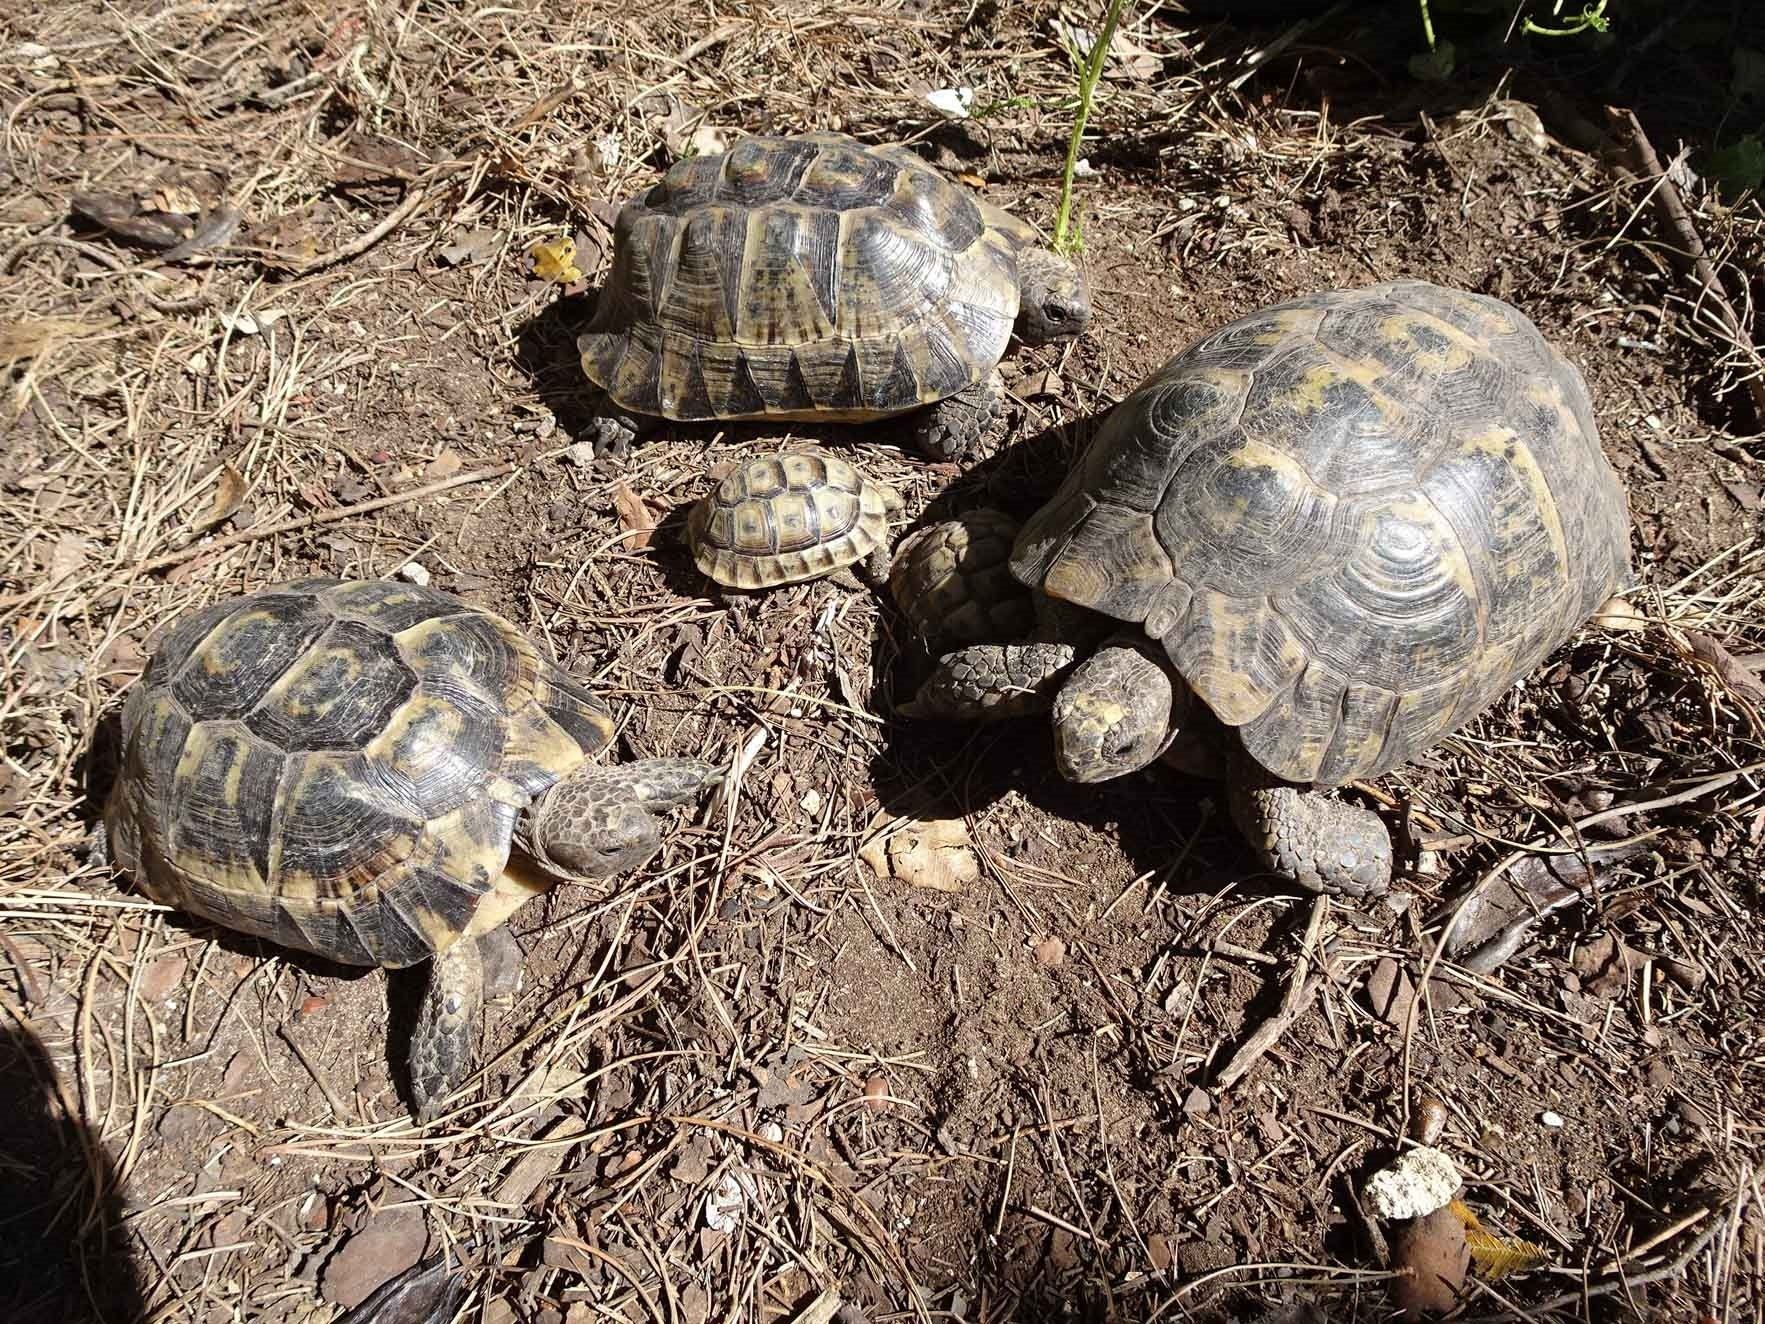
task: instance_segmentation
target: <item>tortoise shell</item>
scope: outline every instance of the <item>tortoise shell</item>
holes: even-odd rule
[[[527,637],[506,619],[440,591],[387,582],[348,582],[314,578],[282,584],[192,613],[169,629],[124,707],[121,769],[105,815],[112,857],[152,898],[234,929],[344,963],[401,967],[426,959],[473,929],[475,911],[506,865],[517,816],[530,800],[611,741],[612,721],[604,704],[540,655]]]
[[[752,457],[732,470],[689,514],[687,532],[699,570],[721,585],[743,589],[772,587],[816,578],[863,561],[887,542],[888,514],[899,506],[899,499],[890,489],[868,479],[843,458],[813,452]]]
[[[1518,309],[1496,299],[1412,281],[1319,293],[1261,309],[1199,340],[1139,387],[1113,412],[1055,496],[1028,521],[1015,546],[1013,570],[1025,583],[1143,629],[1162,643],[1180,674],[1268,771],[1293,782],[1329,785],[1380,774],[1467,722],[1553,651],[1630,578],[1627,497],[1602,451],[1585,380]]]
[[[957,393],[985,377],[1003,356],[1019,309],[1017,253],[1035,237],[1028,225],[977,199],[901,146],[871,147],[840,133],[815,133],[792,137],[749,136],[725,152],[683,159],[646,193],[624,205],[615,223],[613,263],[592,323],[578,341],[584,372],[616,405],[637,414],[680,420],[763,418],[864,420],[902,413]]]
[[[1010,558],[1019,523],[1003,510],[981,507],[913,532],[896,550],[889,581],[890,593],[913,631],[926,642],[951,647],[1004,641],[1027,634],[1036,624],[1031,598],[1010,571]]]

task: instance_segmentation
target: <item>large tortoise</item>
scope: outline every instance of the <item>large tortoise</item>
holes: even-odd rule
[[[596,453],[620,454],[662,419],[874,420],[917,411],[916,440],[933,457],[958,460],[972,451],[1002,409],[1003,389],[996,369],[1014,329],[1026,342],[1071,338],[1083,331],[1091,313],[1085,284],[1076,266],[1039,246],[1032,228],[949,180],[902,145],[872,147],[843,134],[820,132],[788,137],[752,136],[723,152],[680,160],[651,190],[625,204],[615,221],[613,266],[579,346],[583,370],[602,396],[595,428]]]
[[[753,456],[738,465],[690,509],[686,536],[699,570],[724,587],[748,590],[776,587],[826,576],[855,585],[858,578],[879,586],[888,574],[888,518],[903,506],[899,495],[891,486],[867,477],[845,458],[817,450]]]
[[[1046,625],[1028,642],[949,653],[906,710],[916,715],[986,717],[1052,709],[1061,771],[1081,783],[1133,772],[1169,749],[1188,722],[1218,733],[1233,817],[1268,871],[1316,889],[1364,893],[1389,885],[1391,840],[1378,816],[1325,795],[1321,789],[1381,775],[1471,720],[1630,583],[1627,497],[1602,451],[1585,381],[1517,308],[1493,298],[1406,280],[1314,294],[1264,308],[1200,339],[1140,386],[1109,415],[1081,461],[1015,540],[1012,572],[1042,596]]]
[[[171,626],[124,707],[121,766],[96,845],[152,898],[233,929],[343,963],[397,968],[433,962],[410,1046],[410,1084],[419,1119],[429,1120],[473,1067],[485,965],[519,959],[504,923],[522,903],[557,881],[602,880],[642,865],[660,848],[659,812],[688,803],[720,773],[712,764],[686,759],[653,759],[607,767],[590,761],[614,736],[607,706],[551,662],[509,620],[441,591],[387,582],[313,578],[281,584],[196,611]]]

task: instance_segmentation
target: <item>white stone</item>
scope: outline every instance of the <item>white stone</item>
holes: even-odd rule
[[[1365,1194],[1374,1212],[1384,1219],[1399,1220],[1425,1216],[1449,1204],[1462,1182],[1453,1158],[1438,1148],[1422,1146],[1408,1150],[1393,1163],[1372,1176],[1366,1183]]]
[[[398,572],[399,577],[419,587],[427,587],[431,580],[430,572],[420,562],[410,561],[401,566]]]

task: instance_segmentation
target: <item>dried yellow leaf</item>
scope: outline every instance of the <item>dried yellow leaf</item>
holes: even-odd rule
[[[533,264],[533,274],[542,279],[565,285],[581,281],[584,275],[575,262],[576,244],[571,237],[565,236],[551,242],[539,241],[531,245],[530,254]]]
[[[1485,1278],[1495,1281],[1514,1273],[1536,1268],[1548,1262],[1549,1256],[1545,1248],[1526,1240],[1492,1233],[1483,1227],[1474,1211],[1457,1199],[1450,1202],[1450,1210],[1465,1224],[1466,1240],[1475,1269]]]

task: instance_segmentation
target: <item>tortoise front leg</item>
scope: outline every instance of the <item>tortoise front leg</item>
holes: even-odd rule
[[[1228,759],[1227,797],[1232,818],[1265,869],[1309,891],[1361,896],[1381,893],[1388,889],[1392,871],[1392,846],[1388,830],[1379,816],[1322,792],[1289,784],[1269,774],[1234,740]]]
[[[945,655],[911,700],[896,709],[909,718],[950,718],[969,721],[991,721],[1049,711],[1060,683],[1077,656],[1071,644],[1031,643],[972,645]]]
[[[483,963],[479,938],[461,937],[431,960],[426,991],[413,1029],[409,1054],[410,1085],[417,1121],[424,1124],[433,1120],[475,1067],[484,994]]]
[[[995,367],[978,382],[956,394],[926,407],[915,418],[915,443],[931,459],[960,462],[974,457],[994,425],[1003,414],[1004,390],[1002,378]]]

